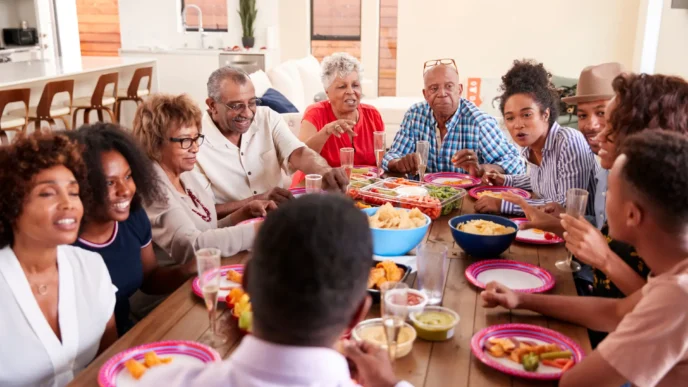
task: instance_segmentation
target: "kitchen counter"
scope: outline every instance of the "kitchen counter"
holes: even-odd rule
[[[79,75],[99,72],[133,66],[155,63],[156,59],[152,58],[130,57],[78,57],[76,58],[60,58],[56,60],[42,60],[22,62],[13,62],[0,64],[0,88],[4,88],[21,85],[29,83],[39,82]]]
[[[238,55],[268,55],[268,50],[258,50],[256,49],[240,51],[232,51],[220,49],[181,48],[150,48],[143,47],[139,48],[134,48],[120,49],[120,55],[133,54],[144,54],[148,53],[153,54],[184,55],[210,55],[217,56],[221,54]]]
[[[8,55],[13,53],[22,52],[26,52],[31,51],[40,50],[40,46],[36,45],[23,46],[17,45],[8,45],[1,49],[0,50],[0,56],[4,55]]]

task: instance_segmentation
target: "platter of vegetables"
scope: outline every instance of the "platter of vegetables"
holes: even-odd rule
[[[485,328],[474,335],[471,341],[471,349],[474,355],[483,363],[493,368],[510,375],[529,379],[544,380],[558,380],[562,374],[572,368],[583,359],[584,353],[580,346],[570,338],[559,333],[542,327],[525,324],[504,324]]]

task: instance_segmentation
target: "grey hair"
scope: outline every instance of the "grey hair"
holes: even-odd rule
[[[236,83],[243,86],[250,78],[248,74],[244,70],[230,66],[225,66],[219,68],[211,73],[207,83],[207,91],[210,98],[216,101],[221,101],[221,94],[220,85],[224,79],[229,78]]]
[[[321,65],[321,77],[322,83],[325,89],[327,90],[337,76],[341,77],[345,77],[354,72],[361,74],[363,70],[361,63],[353,56],[344,52],[338,52],[324,58]]]

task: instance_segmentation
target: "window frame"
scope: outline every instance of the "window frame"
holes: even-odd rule
[[[186,28],[184,29],[184,24],[183,20],[184,16],[183,14],[186,0],[181,0],[181,5],[180,14],[182,18],[182,27],[186,32],[199,32],[199,28],[198,27],[190,28]],[[225,33],[229,32],[228,27],[229,29],[229,18],[227,14],[227,28],[224,29],[220,28],[203,28],[203,32],[218,32]]]
[[[310,35],[311,41],[361,41],[362,20],[359,21],[359,31],[358,35],[314,35],[314,4],[315,0],[310,0]],[[359,8],[362,14],[362,0],[359,0]],[[362,15],[359,16],[362,18]]]

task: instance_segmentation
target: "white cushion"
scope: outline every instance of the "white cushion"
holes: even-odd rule
[[[26,124],[26,121],[24,117],[18,117],[5,115],[5,116],[0,117],[0,129],[4,129],[21,127],[22,126]]]
[[[304,91],[298,71],[293,60],[282,64],[272,69],[268,72],[268,76],[272,84],[273,88],[281,93],[301,112],[305,111],[306,104],[304,100]]]
[[[294,135],[298,137],[300,129],[301,122],[303,117],[303,113],[285,113],[280,115],[285,121]]]
[[[249,75],[253,84],[255,89],[255,93],[258,98],[262,97],[269,88],[272,88],[272,84],[267,74],[264,71],[260,70]]]
[[[137,92],[137,96],[140,97],[146,96],[150,94],[150,92],[147,88],[145,89],[138,89]],[[128,89],[119,89],[118,92],[118,97],[127,97],[127,95]]]
[[[315,95],[319,93],[323,93],[325,90],[322,84],[321,75],[321,66],[317,59],[314,56],[310,55],[304,58],[299,59],[296,63],[304,90],[304,100],[307,106],[313,103]]]
[[[72,107],[90,107],[91,105],[91,97],[78,97],[80,98],[75,98],[72,103]],[[104,96],[102,100],[102,106],[108,106],[113,105],[116,101],[114,97],[110,97]],[[65,105],[68,105],[68,102],[66,102]]]
[[[424,101],[423,96],[419,97],[381,97],[370,99],[364,99],[360,102],[374,106],[379,111],[384,123],[390,125],[394,124],[399,125],[402,121],[406,112],[408,111],[410,107],[416,103]]]

